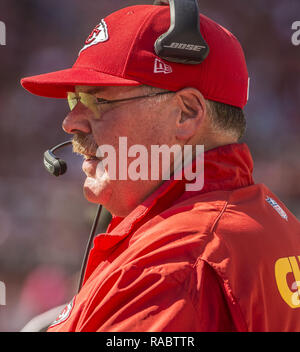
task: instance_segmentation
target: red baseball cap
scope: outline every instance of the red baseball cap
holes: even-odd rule
[[[101,20],[86,40],[73,67],[63,70],[45,74],[24,78],[21,81],[22,86],[31,93],[42,96],[57,98],[66,98],[67,92],[74,91],[74,87],[78,85],[99,86],[137,86],[143,84],[174,91],[187,87],[193,87],[198,89],[206,99],[217,101],[242,108],[246,105],[248,98],[248,72],[242,47],[236,37],[226,29],[200,13],[200,32],[210,48],[209,56],[199,65],[191,65],[169,62],[157,56],[154,49],[154,44],[158,37],[167,31],[170,26],[170,11],[168,6],[139,5],[124,8]]]

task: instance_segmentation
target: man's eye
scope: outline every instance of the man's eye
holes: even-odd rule
[[[69,101],[74,101],[79,102],[80,101],[80,97],[72,97],[67,99],[71,100]]]

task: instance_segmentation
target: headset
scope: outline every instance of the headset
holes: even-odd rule
[[[197,0],[155,0],[153,4],[163,6],[170,5],[170,26],[167,32],[161,35],[156,41],[154,47],[155,53],[164,60],[184,64],[192,64],[190,65],[200,64],[206,59],[209,53],[209,46],[201,35],[200,28],[199,9]],[[51,148],[44,153],[44,166],[49,173],[57,177],[66,173],[68,164],[54,153],[58,150],[73,144],[71,140],[59,144]],[[78,292],[81,289],[84,277],[88,256],[90,252],[102,209],[102,205],[98,205],[97,211],[93,223],[90,234],[81,268],[81,272],[78,287]]]

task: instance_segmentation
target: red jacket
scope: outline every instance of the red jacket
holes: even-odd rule
[[[127,331],[167,332],[222,331],[300,331],[300,223],[278,198],[263,184],[254,184],[252,177],[252,159],[246,144],[232,144],[205,152],[205,187],[199,192],[185,192],[185,181],[173,180],[167,181],[143,203],[124,219],[114,217],[106,233],[96,236],[89,258],[83,287],[47,331]]]

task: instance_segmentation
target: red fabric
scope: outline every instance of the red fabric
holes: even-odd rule
[[[158,37],[167,31],[170,25],[170,11],[168,7],[148,5],[139,5],[122,9],[108,16],[104,21],[107,26],[108,40],[90,46],[81,52],[73,67],[73,68],[41,75],[25,78],[21,80],[23,87],[32,93],[43,96],[59,98],[65,98],[68,91],[73,91],[75,85],[105,86],[119,86],[144,84],[169,90],[176,91],[186,87],[194,87],[201,91],[205,98],[240,107],[244,107],[247,103],[248,87],[248,74],[243,51],[236,37],[227,30],[204,15],[200,15],[200,22],[201,32],[210,47],[210,52],[206,60],[198,65],[186,65],[163,61],[155,54],[154,44]],[[157,62],[163,68],[159,70],[155,69]],[[89,37],[95,36],[95,28]]]
[[[145,331],[149,332],[196,331],[300,331],[300,303],[291,308],[289,298],[295,297],[297,290],[292,284],[300,274],[299,258],[300,250],[300,224],[283,203],[262,184],[254,185],[252,177],[252,159],[246,144],[232,144],[205,152],[205,187],[199,192],[185,192],[184,181],[167,181],[143,203],[124,219],[114,218],[106,234],[96,236],[89,258],[83,287],[62,314],[59,321],[47,331]],[[272,206],[266,197],[273,198]]]

